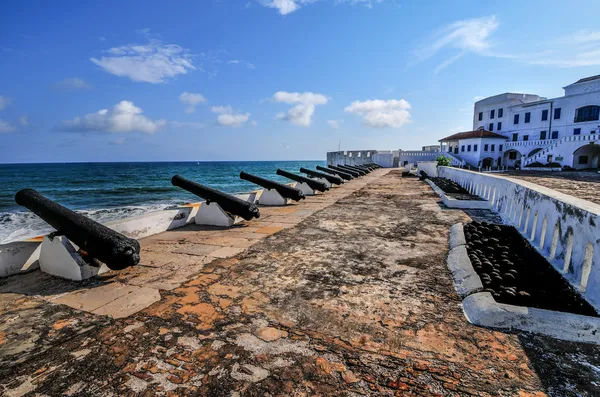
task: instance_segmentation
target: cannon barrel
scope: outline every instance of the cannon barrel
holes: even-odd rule
[[[318,165],[316,166],[317,170],[322,171],[329,174],[334,175],[340,176],[342,179],[346,180],[350,180],[354,179],[353,176],[345,172],[333,170],[333,169],[328,168]]]
[[[277,169],[276,173],[289,179],[302,183],[306,183],[311,189],[316,190],[322,192],[329,190],[328,185],[316,180],[286,171],[281,169]]]
[[[179,187],[200,197],[206,200],[209,205],[212,202],[216,203],[225,211],[231,214],[239,216],[248,221],[260,217],[259,208],[253,203],[248,202],[231,195],[209,187],[189,180],[179,175],[175,175],[171,181],[172,185]]]
[[[328,165],[328,168],[333,169],[331,170],[343,172],[349,174],[354,178],[358,178],[360,175],[358,172],[346,169],[343,169],[339,167],[331,165]]]
[[[367,173],[363,170],[358,169],[350,166],[338,164],[338,167],[344,169],[353,171],[357,173],[358,173],[359,176],[363,176]]]
[[[369,174],[371,171],[366,167],[362,165],[350,165],[352,166],[347,166],[364,172],[367,174]]]
[[[95,221],[71,210],[43,196],[34,189],[23,189],[16,193],[15,198],[16,203],[29,209],[58,231],[59,234],[63,235],[92,257],[104,263],[112,270],[120,270],[130,266],[137,265],[140,259],[140,245],[137,240],[127,237]]]
[[[273,181],[254,175],[242,171],[240,174],[240,178],[248,181],[263,187],[267,189],[273,189],[277,191],[282,197],[291,199],[295,201],[299,201],[305,198],[304,193],[299,189],[295,188]]]
[[[354,165],[356,166],[351,166],[357,169],[361,170],[367,173],[367,174],[371,172],[371,170],[367,167],[363,165]]]
[[[312,170],[301,167],[300,172],[304,173],[310,176],[318,178],[322,178],[333,184],[340,185],[344,183],[343,179],[341,177]]]

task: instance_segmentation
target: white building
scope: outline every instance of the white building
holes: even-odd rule
[[[464,160],[472,166],[498,166],[521,167],[546,165],[551,163],[556,166],[569,166],[577,169],[598,168],[600,153],[600,75],[581,79],[565,87],[565,96],[549,99],[531,94],[506,93],[486,98],[474,104],[473,131],[457,134],[439,141],[449,143],[447,151]],[[482,131],[478,137],[477,131]]]

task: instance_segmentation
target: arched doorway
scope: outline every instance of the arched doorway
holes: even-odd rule
[[[486,169],[492,167],[494,163],[494,159],[490,157],[487,157],[482,160],[482,168]]]
[[[505,151],[503,157],[503,164],[508,167],[512,167],[513,168],[517,166],[521,166],[521,160],[522,156],[520,152],[514,149],[510,149],[510,150]]]
[[[591,143],[578,148],[573,154],[573,163],[572,167],[576,169],[594,169],[599,168],[600,150],[600,144]]]

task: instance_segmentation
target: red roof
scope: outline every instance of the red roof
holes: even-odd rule
[[[461,140],[459,139],[480,138],[500,138],[509,139],[502,135],[489,131],[482,129],[477,130],[457,133],[447,137],[439,140],[439,142]]]

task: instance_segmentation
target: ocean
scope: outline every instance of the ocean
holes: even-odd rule
[[[229,193],[242,193],[257,189],[258,185],[239,179],[240,170],[277,181],[287,183],[291,181],[274,173],[278,168],[297,173],[301,167],[312,169],[317,165],[325,165],[324,161],[259,161],[253,162],[143,162],[121,163],[73,163],[51,164],[0,164],[0,244],[21,240],[52,232],[52,228],[33,213],[15,203],[14,198],[16,191],[25,188],[33,188],[45,196],[65,206],[100,222],[105,222],[141,214],[191,202],[202,201],[199,197],[171,185],[172,176],[179,174],[189,179]]]

